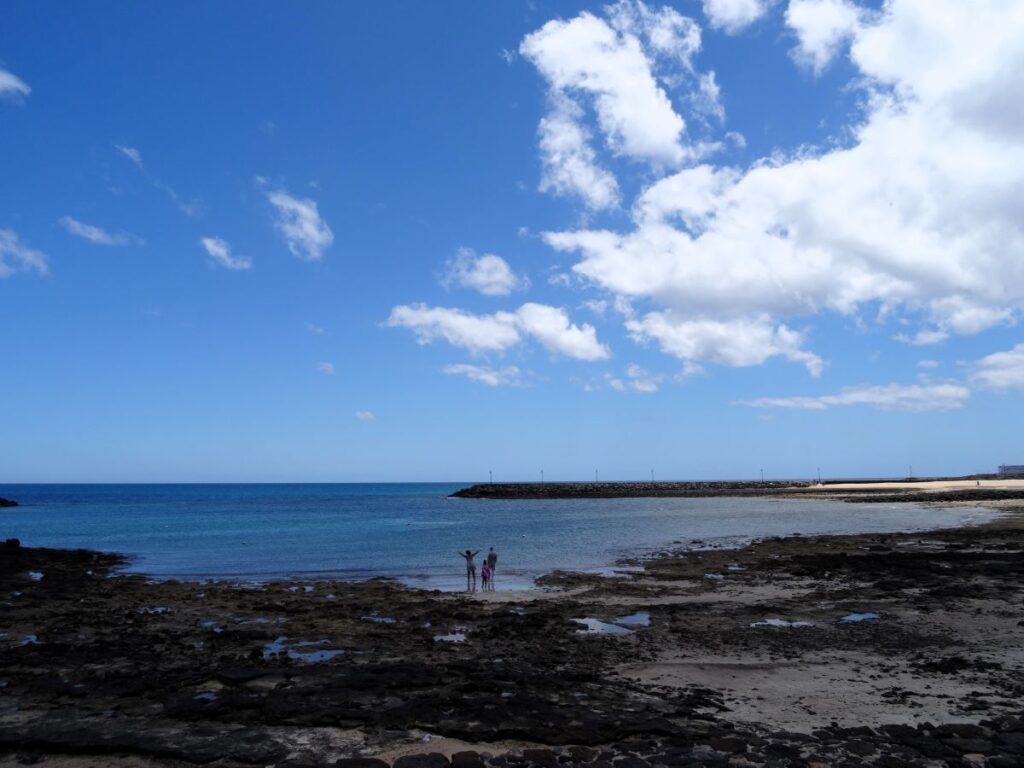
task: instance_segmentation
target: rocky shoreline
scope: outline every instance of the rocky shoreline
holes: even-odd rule
[[[262,584],[155,582],[117,573],[123,559],[108,553],[6,547],[0,564],[0,765],[328,766],[418,768],[542,767],[641,768],[648,766],[1018,766],[1024,764],[1024,530],[1011,518],[991,526],[924,533],[770,539],[736,551],[662,552],[640,572],[608,576],[550,573],[533,592],[466,595],[415,590],[390,582],[279,581]]]

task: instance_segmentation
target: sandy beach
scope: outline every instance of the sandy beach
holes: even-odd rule
[[[0,649],[0,765],[148,765],[430,767],[591,765],[595,768],[642,768],[647,765],[897,766],[1020,765],[1024,757],[1024,628],[1024,529],[1017,511],[987,526],[923,533],[769,539],[739,550],[663,553],[637,570],[609,576],[552,572],[533,589],[473,594],[418,591],[387,582],[284,581],[246,587],[226,583],[148,582],[144,577],[115,575],[116,555],[5,547],[0,574],[4,613]]]

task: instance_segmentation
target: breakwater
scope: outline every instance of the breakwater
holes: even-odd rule
[[[812,483],[804,481],[676,481],[642,482],[557,482],[485,483],[473,485],[452,493],[451,497],[485,499],[547,499],[598,498],[688,497],[738,496],[758,496],[788,493],[810,487]]]

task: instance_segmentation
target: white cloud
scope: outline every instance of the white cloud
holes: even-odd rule
[[[986,387],[999,390],[1024,389],[1024,344],[1017,344],[1013,349],[988,355],[975,363],[971,380]]]
[[[813,374],[821,363],[788,328],[793,320],[828,312],[857,318],[862,312],[909,326],[901,338],[915,344],[939,343],[952,334],[971,334],[1019,319],[1024,303],[1024,114],[1017,105],[1024,90],[1024,5],[1003,0],[956,1],[893,0],[849,28],[848,52],[864,104],[842,145],[777,153],[744,169],[705,164],[679,171],[651,183],[632,205],[632,225],[621,229],[572,229],[543,235],[551,247],[579,255],[573,271],[600,290],[654,305],[654,311],[632,330],[658,339],[662,347],[685,360],[749,366],[777,355],[806,364]],[[829,39],[806,32],[807,51],[825,51]],[[749,341],[768,337],[768,349],[759,353]],[[720,336],[724,348],[700,339]]]
[[[528,281],[516,275],[504,259],[494,254],[484,254],[478,257],[472,249],[460,248],[454,257],[446,263],[442,283],[445,287],[456,286],[469,288],[489,296],[509,295],[512,291],[527,287]]]
[[[474,315],[459,309],[440,307],[429,307],[424,304],[395,306],[386,322],[389,327],[403,327],[413,331],[419,344],[427,344],[438,339],[444,339],[454,346],[466,349],[473,353],[500,352],[520,343],[521,339],[514,313],[502,312],[491,315]]]
[[[940,367],[940,362],[935,360],[926,359],[918,361],[917,367],[921,368],[930,369],[934,369]]]
[[[324,252],[333,242],[334,236],[328,225],[320,216],[316,202],[309,198],[295,198],[282,189],[267,193],[267,198],[274,207],[276,212],[274,223],[279,232],[283,235],[290,251],[294,256],[307,261],[316,261],[322,258]]]
[[[0,229],[0,279],[6,278],[20,271],[34,271],[41,275],[45,275],[49,273],[48,260],[45,254],[29,247],[19,240],[18,235],[11,229]]]
[[[749,401],[739,401],[738,404],[761,408],[781,408],[823,410],[831,407],[864,405],[884,410],[920,412],[954,410],[964,406],[970,396],[970,391],[962,385],[947,383],[939,384],[904,385],[894,384],[843,388],[839,394],[813,397],[761,398]]]
[[[241,271],[250,269],[253,261],[248,257],[232,255],[231,246],[222,239],[214,237],[201,237],[200,243],[210,257],[211,264],[231,270]]]
[[[802,349],[803,335],[783,325],[774,325],[767,317],[722,321],[711,319],[681,319],[668,312],[651,312],[639,320],[627,320],[626,327],[639,342],[654,338],[663,351],[693,365],[703,361],[736,367],[758,366],[774,356],[804,364],[813,376],[820,375],[824,362],[817,356]]]
[[[612,174],[598,165],[595,151],[590,145],[590,134],[581,122],[583,109],[564,94],[556,93],[551,96],[551,107],[548,114],[541,119],[538,129],[542,163],[542,173],[539,189],[557,196],[577,196],[590,208],[597,210],[615,207],[619,201],[618,183]]]
[[[354,412],[354,417],[359,420],[363,421],[368,422],[376,421],[376,416],[372,412],[363,410],[358,410]]]
[[[322,373],[326,375],[333,375],[335,372],[335,368],[332,362],[319,362],[317,365],[317,370]]]
[[[135,164],[140,170],[143,166],[141,155],[138,149],[132,147],[121,145],[115,145],[115,148]]]
[[[29,95],[32,89],[22,80],[12,73],[4,69],[0,69],[0,98],[11,98],[15,99]]]
[[[528,303],[521,306],[517,312],[518,323],[524,332],[534,337],[549,351],[575,359],[591,361],[606,359],[610,356],[608,348],[598,342],[595,328],[587,323],[580,326],[572,325],[567,314],[563,309],[535,303]]]
[[[571,323],[565,311],[559,308],[528,302],[514,312],[499,312],[489,315],[475,315],[459,309],[440,307],[429,307],[423,304],[403,305],[394,308],[385,324],[391,327],[404,327],[413,331],[419,343],[424,344],[440,339],[474,353],[501,352],[520,343],[524,334],[534,338],[551,352],[582,360],[599,360],[609,357],[608,349],[598,342],[595,329],[589,323],[578,326]]]
[[[118,246],[128,245],[139,240],[133,236],[125,233],[109,233],[99,227],[83,223],[69,216],[64,216],[58,222],[71,234],[99,245]]]
[[[893,338],[897,341],[915,346],[929,346],[939,344],[950,338],[948,331],[937,329],[922,329],[912,336],[905,334],[896,334]]]
[[[555,94],[579,93],[592,99],[602,133],[613,152],[630,157],[665,163],[677,163],[686,156],[680,140],[686,123],[674,110],[668,97],[653,75],[651,63],[635,33],[619,33],[605,20],[585,12],[569,21],[553,20],[524,38],[519,50],[542,74]]]
[[[842,45],[852,38],[865,17],[865,11],[847,0],[791,0],[786,11],[786,24],[797,34],[798,46],[793,52],[794,59],[817,73],[821,73],[839,51]]]
[[[324,335],[326,330],[322,327],[310,322],[305,322],[305,329],[310,333],[314,335]]]
[[[443,372],[452,375],[464,375],[473,381],[493,387],[504,386],[517,386],[521,385],[520,370],[514,366],[509,366],[501,368],[495,368],[466,364],[454,364],[443,367]]]
[[[704,13],[711,25],[730,34],[735,34],[741,31],[759,19],[767,12],[768,0],[704,0],[703,5]]]

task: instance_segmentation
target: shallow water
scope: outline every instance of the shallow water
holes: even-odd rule
[[[619,635],[628,635],[633,634],[633,630],[611,623],[603,622],[594,618],[573,618],[572,621],[582,625],[586,628],[577,630],[577,634]]]
[[[82,547],[126,553],[134,558],[127,570],[162,578],[202,579],[225,578],[244,582],[283,577],[360,579],[378,576],[395,577],[413,585],[456,590],[465,588],[465,570],[459,553],[469,547],[480,552],[478,563],[493,545],[499,554],[495,585],[498,590],[529,587],[534,576],[555,569],[607,571],[617,560],[700,541],[700,546],[732,546],[764,536],[910,531],[990,520],[996,513],[969,508],[931,508],[902,504],[845,504],[837,501],[763,498],[652,499],[487,500],[446,498],[464,484],[271,484],[260,485],[0,485],[0,496],[16,498],[23,506],[5,509],[0,524],[0,538],[17,537],[27,546]]]

